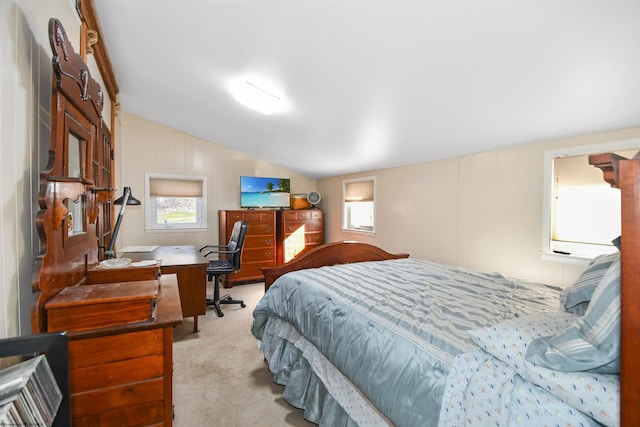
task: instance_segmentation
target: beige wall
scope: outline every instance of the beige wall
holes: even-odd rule
[[[141,207],[133,206],[127,208],[116,243],[119,248],[131,245],[150,245],[189,244],[200,246],[218,242],[218,211],[222,209],[240,209],[240,175],[249,175],[290,178],[292,193],[305,193],[315,189],[315,180],[206,141],[127,113],[121,113],[116,122],[117,147],[116,162],[119,166],[116,176],[118,192],[125,186],[130,186],[134,195],[142,200],[145,190],[144,185],[145,173],[158,173],[199,176],[205,176],[207,180],[207,212],[208,230],[204,232],[144,231],[144,203]]]
[[[584,263],[551,261],[541,256],[543,216],[544,151],[575,146],[598,144],[640,137],[640,127],[630,129],[552,140],[456,158],[319,180],[316,187],[323,197],[320,205],[326,212],[328,241],[356,240],[375,244],[391,252],[407,252],[414,257],[487,271],[496,271],[513,277],[562,285],[570,284],[583,269]],[[342,180],[361,176],[375,176],[377,189],[376,198],[376,234],[372,235],[345,231],[341,229],[342,207]]]

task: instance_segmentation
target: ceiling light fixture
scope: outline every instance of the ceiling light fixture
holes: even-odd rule
[[[234,95],[235,99],[239,102],[249,107],[266,115],[270,115],[277,107],[280,102],[280,98],[261,88],[249,82],[246,82],[238,87]]]

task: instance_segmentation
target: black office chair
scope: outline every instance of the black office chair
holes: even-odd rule
[[[207,306],[214,306],[219,317],[225,316],[221,309],[221,304],[239,304],[242,308],[246,307],[244,301],[233,299],[229,294],[220,297],[220,276],[229,274],[240,270],[241,266],[241,257],[248,226],[247,222],[243,221],[236,221],[234,225],[229,241],[227,245],[207,245],[200,248],[200,252],[207,250],[203,255],[206,257],[213,254],[218,254],[219,258],[215,260],[210,260],[207,269],[207,275],[208,281],[212,281],[215,277],[213,299],[206,299]]]

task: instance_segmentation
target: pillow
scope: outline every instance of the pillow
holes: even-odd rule
[[[596,288],[583,318],[579,319],[563,333],[534,339],[528,347],[525,356],[528,361],[554,370],[565,371],[581,371],[618,374],[620,370],[620,259],[613,262]]]
[[[580,315],[584,315],[594,291],[600,282],[607,270],[614,261],[619,260],[620,256],[620,252],[615,252],[610,254],[600,255],[593,259],[589,264],[587,268],[579,277],[573,285],[563,290],[560,295],[561,308],[565,311]]]

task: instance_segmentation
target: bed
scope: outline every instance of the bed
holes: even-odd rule
[[[410,426],[497,425],[638,425],[638,375],[631,366],[637,351],[638,319],[631,311],[638,300],[633,284],[639,275],[636,251],[639,224],[640,161],[607,154],[590,157],[590,162],[603,170],[606,180],[622,190],[623,227],[618,252],[595,258],[573,286],[561,289],[545,284],[515,280],[496,273],[484,273],[388,253],[370,245],[353,242],[333,243],[321,246],[283,266],[264,270],[267,292],[255,308],[252,329],[276,382],[285,386],[282,397],[292,405],[305,410],[305,418],[321,426],[381,425]]]

